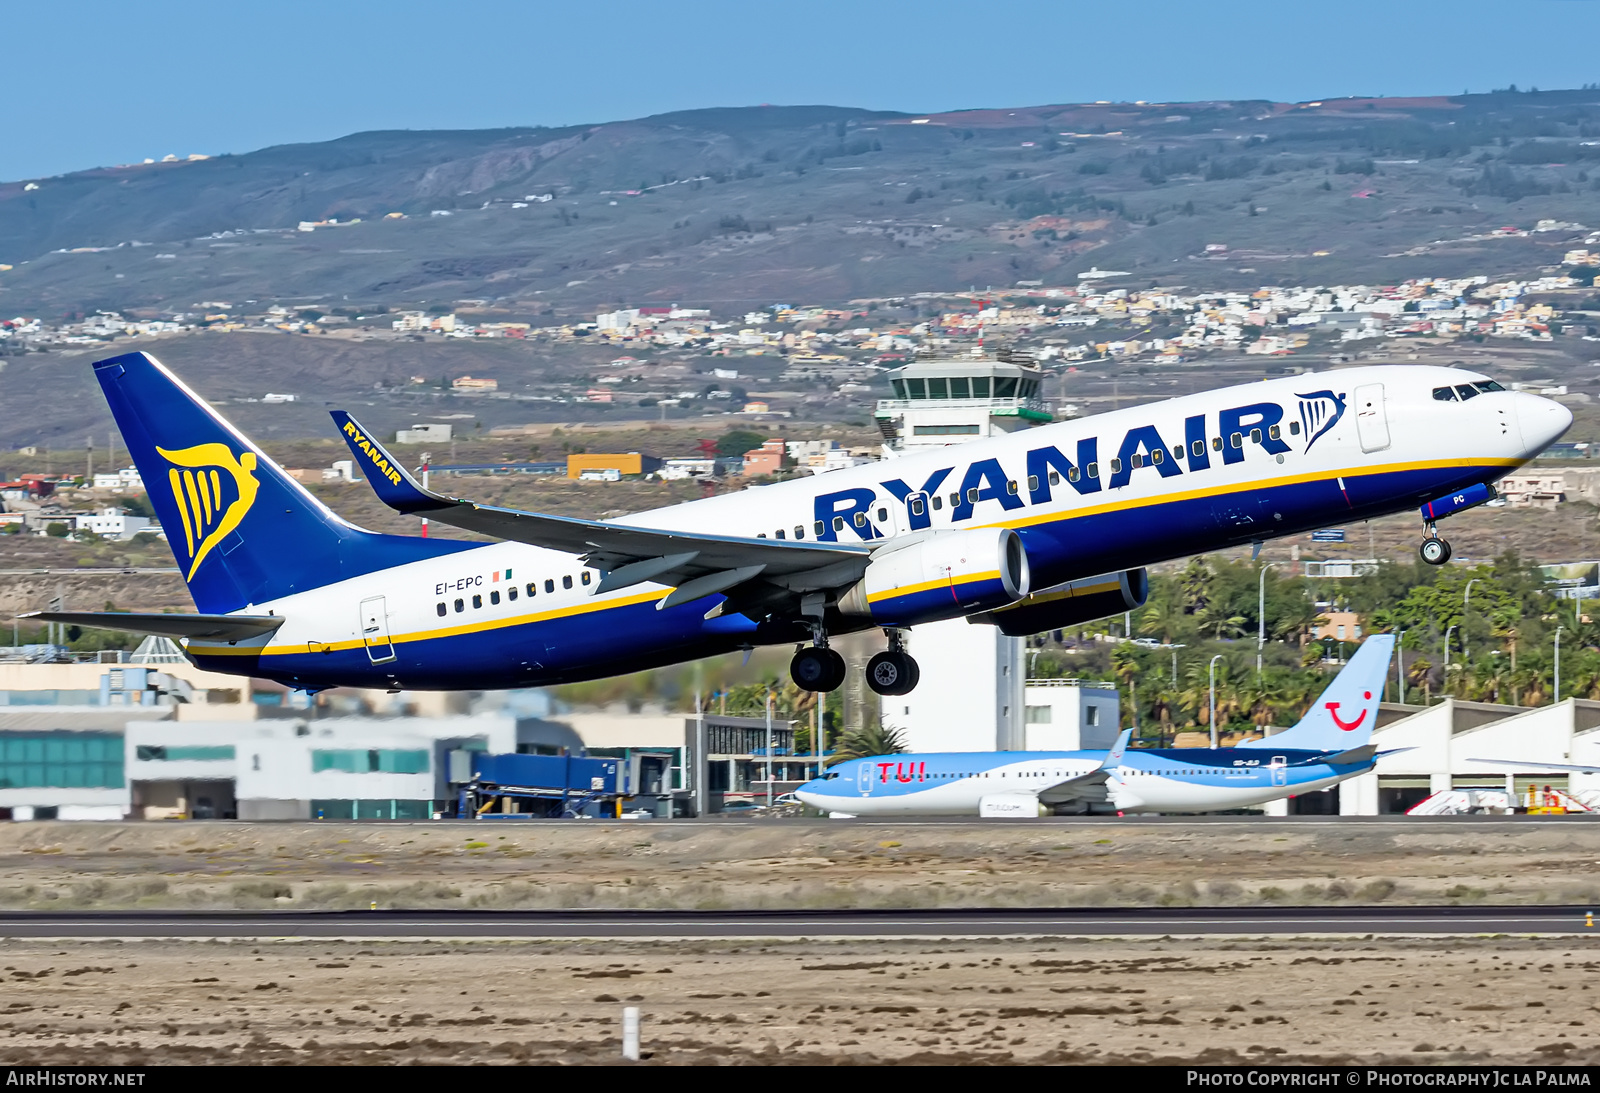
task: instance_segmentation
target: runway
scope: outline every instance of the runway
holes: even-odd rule
[[[529,939],[939,938],[1131,936],[1394,935],[1576,934],[1600,936],[1588,908],[1572,906],[1348,906],[1344,907],[1086,908],[1024,910],[712,911],[508,911],[152,912],[0,913],[0,938],[177,938],[379,938],[413,940]]]

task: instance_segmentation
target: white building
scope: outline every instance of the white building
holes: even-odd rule
[[[1024,731],[1024,641],[1003,634],[997,627],[956,619],[914,627],[907,642],[907,650],[918,662],[922,673],[917,687],[907,695],[880,698],[882,724],[903,730],[907,750],[921,752],[1020,750],[1026,746]]]
[[[81,531],[87,530],[103,538],[122,540],[130,539],[141,531],[151,528],[153,522],[146,517],[132,516],[115,507],[107,507],[89,515],[76,516],[76,530]]]
[[[397,430],[396,443],[404,444],[447,443],[452,439],[452,426],[448,424],[419,424],[406,429]]]
[[[1110,750],[1120,730],[1120,709],[1119,694],[1113,682],[1067,679],[1028,679],[1024,687],[1023,749],[1033,751]]]

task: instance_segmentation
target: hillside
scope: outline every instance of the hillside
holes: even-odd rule
[[[519,314],[584,314],[609,305],[671,302],[733,308],[782,301],[825,302],[1041,280],[1067,284],[1090,266],[1128,271],[1146,282],[1240,286],[1527,270],[1560,262],[1556,241],[1474,238],[1503,223],[1530,226],[1540,218],[1600,224],[1599,90],[1289,104],[1262,102],[1064,105],[915,116],[827,106],[703,110],[565,129],[369,133],[200,161],[134,165],[0,184],[1,312],[53,316],[98,309],[190,308],[199,301],[317,300],[373,308],[489,300]],[[1227,258],[1206,255],[1210,243],[1227,243]]]

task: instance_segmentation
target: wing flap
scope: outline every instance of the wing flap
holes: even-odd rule
[[[281,616],[211,615],[193,614],[91,612],[37,612],[18,616],[23,619],[124,631],[178,638],[199,638],[224,641],[235,641],[261,637],[275,632],[286,620]]]

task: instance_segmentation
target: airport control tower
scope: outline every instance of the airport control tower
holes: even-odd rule
[[[882,723],[901,729],[911,751],[1022,750],[1025,746],[1024,713],[1024,639],[1005,636],[997,628],[956,619],[914,627],[907,645],[921,666],[921,679],[915,690],[905,696],[884,696],[881,700]],[[1050,422],[1053,418],[1039,394],[1044,373],[1030,358],[1005,354],[919,360],[888,373],[896,397],[878,401],[875,417],[885,438],[884,458],[1011,432]]]

